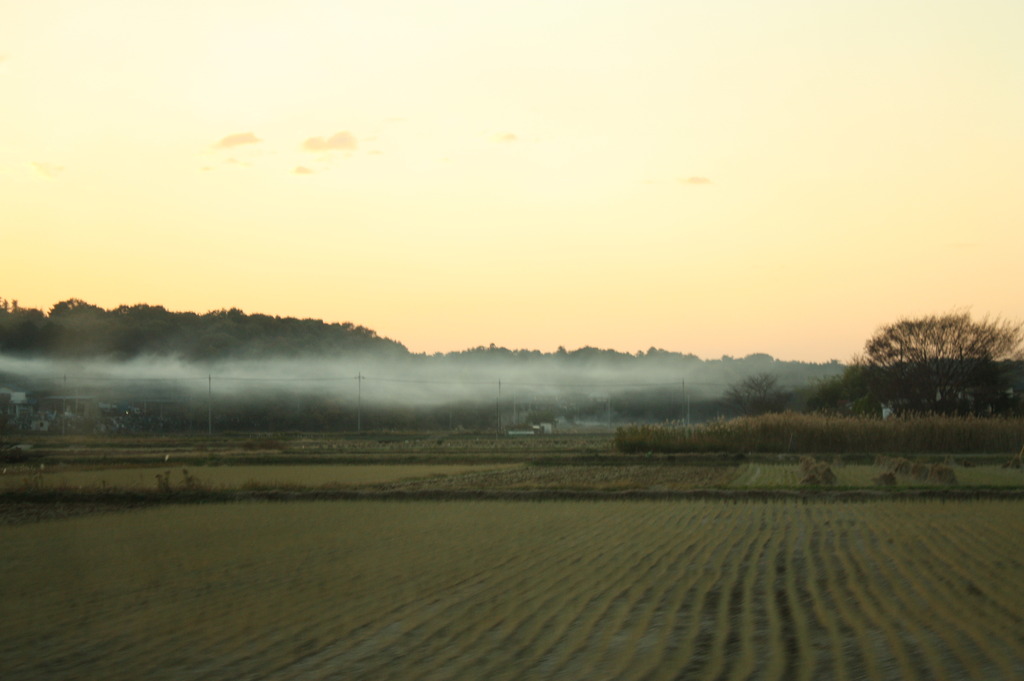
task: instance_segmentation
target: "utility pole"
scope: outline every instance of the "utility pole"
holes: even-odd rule
[[[361,433],[361,385],[363,378],[360,371],[357,376],[357,386],[358,384],[357,393],[357,433]]]
[[[681,403],[681,417],[685,425],[689,425],[689,405],[685,387],[685,379],[681,379],[681,394],[682,398]]]
[[[62,436],[65,435],[66,409],[67,381],[66,373],[63,376],[62,412],[61,417],[61,432]]]
[[[501,409],[500,405],[501,399],[501,381],[499,378],[498,384],[498,388],[496,408],[497,422],[496,441],[499,437],[502,429],[501,414]]]
[[[208,435],[212,437],[212,374],[208,374]]]

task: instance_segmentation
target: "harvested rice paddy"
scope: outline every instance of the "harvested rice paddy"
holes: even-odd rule
[[[740,488],[797,488],[805,474],[798,465],[782,463],[750,463],[739,467],[728,486]],[[957,487],[1004,487],[1008,488],[1024,486],[1024,470],[1003,468],[997,465],[987,465],[969,467],[955,466],[954,471]],[[843,487],[868,488],[877,486],[876,479],[886,468],[874,465],[831,465],[831,469],[836,477],[835,486]],[[919,479],[909,475],[900,475],[897,484],[907,487],[936,486],[926,478]]]
[[[1024,677],[1024,542],[1024,501],[897,500],[862,503],[727,501],[615,502],[340,502],[244,503],[165,507],[0,528],[0,677],[7,681],[44,678],[115,679],[637,679],[1012,679]]]
[[[0,491],[29,486],[46,489],[115,489],[156,490],[158,486],[157,476],[170,473],[169,484],[179,487],[185,484],[184,469],[202,487],[212,489],[287,487],[313,488],[339,486],[352,486],[461,475],[468,472],[499,471],[522,467],[518,464],[462,465],[454,464],[322,465],[270,465],[182,466],[177,463],[161,466],[130,466],[94,469],[19,467],[12,466],[6,474],[0,476]]]
[[[569,490],[616,491],[637,490],[658,492],[688,490],[723,486],[735,476],[737,470],[730,466],[652,465],[544,465],[540,466],[506,466],[470,471],[446,477],[438,476],[429,479],[401,480],[385,487],[410,491],[427,490],[447,491],[470,490]]]
[[[99,468],[69,466],[10,466],[0,478],[0,492],[48,491],[66,494],[69,499],[79,492],[147,492],[259,490],[359,490],[376,493],[556,492],[567,491],[611,493],[624,492],[656,495],[706,489],[751,490],[797,489],[808,486],[805,466],[792,462],[759,462],[711,465],[659,462],[600,464],[561,463],[557,464],[505,463],[469,464],[444,463],[416,464],[387,463],[355,464],[173,466],[133,465]],[[821,461],[835,477],[826,487],[841,489],[877,489],[882,487],[967,489],[976,488],[1024,489],[1024,469],[988,465],[946,466],[949,480],[940,481],[928,476],[929,465],[905,463],[906,470],[894,476],[888,486],[878,480],[889,468],[880,464],[844,464],[839,461]]]

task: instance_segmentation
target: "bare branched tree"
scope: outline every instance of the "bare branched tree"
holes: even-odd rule
[[[724,401],[735,410],[744,415],[751,416],[768,413],[784,411],[790,399],[790,394],[777,386],[778,380],[776,376],[768,373],[757,373],[731,386],[725,391]]]
[[[1005,364],[1007,360],[1020,360],[1024,334],[1022,324],[999,319],[972,321],[968,312],[955,312],[943,315],[901,320],[881,328],[867,341],[862,361],[872,393],[882,402],[890,404],[894,410],[905,412],[958,413],[991,413],[1005,408],[1007,386]]]

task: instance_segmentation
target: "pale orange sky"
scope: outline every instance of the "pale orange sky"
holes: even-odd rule
[[[222,308],[363,324],[422,353],[491,344],[544,350],[587,345],[633,352],[653,346],[711,357],[766,352],[783,359],[847,361],[877,326],[899,318],[969,307],[975,314],[1024,319],[1020,258],[1024,252],[1024,3],[1014,0],[908,2],[871,0],[503,2],[185,0],[169,4],[109,0],[0,2],[0,221],[4,233],[1,296],[43,309],[72,296],[106,307],[143,302],[199,312]]]

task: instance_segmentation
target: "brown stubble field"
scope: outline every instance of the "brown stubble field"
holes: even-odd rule
[[[0,528],[0,678],[8,680],[47,678],[118,679],[922,679],[1015,679],[1024,675],[1024,595],[1018,585],[1024,570],[1024,501],[889,500],[869,502],[666,501],[424,502],[369,501],[217,504],[170,506]]]
[[[186,472],[198,487],[209,490],[295,488],[307,489],[349,487],[393,483],[401,481],[459,477],[471,473],[484,473],[521,468],[521,464],[439,464],[315,465],[237,465],[197,466],[175,462],[156,465],[128,465],[117,467],[50,466],[41,470],[32,466],[11,467],[8,474],[0,475],[0,491],[21,489],[25,487],[73,492],[80,490],[158,490],[157,476],[167,475],[168,484],[177,489],[186,485]]]

